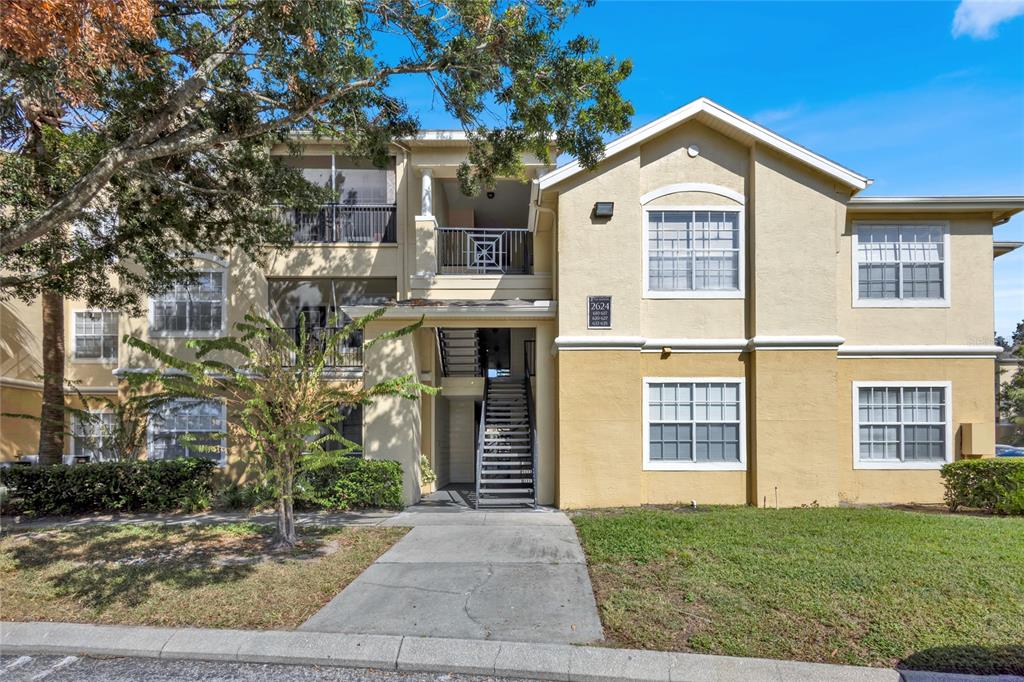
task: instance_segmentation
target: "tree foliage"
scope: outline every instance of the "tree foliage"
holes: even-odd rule
[[[267,248],[289,244],[289,229],[279,221],[273,204],[312,206],[324,197],[268,152],[271,144],[294,140],[290,133],[332,138],[350,154],[383,160],[391,140],[414,134],[419,122],[398,89],[402,78],[418,78],[471,135],[472,151],[460,175],[467,190],[519,172],[524,151],[548,158],[552,145],[591,166],[600,158],[603,134],[625,130],[633,110],[618,90],[631,65],[598,55],[596,42],[586,37],[560,38],[585,0],[170,0],[48,0],[47,4],[18,0],[0,46],[0,138],[7,153],[0,155],[0,203],[11,209],[0,213],[0,294],[31,297],[43,289],[137,312],[142,295],[189,277],[192,267],[181,254],[224,251],[237,246],[258,261]],[[38,23],[39,3],[51,9]],[[148,28],[145,6],[153,10]],[[25,50],[16,41],[27,35]]]
[[[156,372],[129,375],[132,384],[158,383],[167,396],[226,401],[230,418],[227,436],[240,447],[249,469],[259,483],[272,489],[277,501],[279,544],[288,548],[297,542],[293,514],[296,478],[307,471],[335,465],[358,446],[340,435],[342,406],[366,405],[385,395],[417,400],[421,393],[434,393],[437,389],[418,383],[412,375],[395,377],[371,386],[329,380],[329,363],[339,345],[385,313],[383,308],[337,329],[333,320],[329,333],[313,338],[302,325],[298,338],[272,320],[251,314],[234,326],[235,334],[216,339],[190,339],[187,345],[196,351],[196,360],[184,360],[135,337],[125,337],[126,343],[144,352],[162,366]],[[384,340],[413,333],[423,321],[396,331],[386,332],[364,343],[364,349]]]
[[[998,399],[999,413],[1011,423],[1017,427],[1013,439],[1018,442],[1024,442],[1024,361],[1018,367],[1008,382],[1001,385]],[[1014,357],[1024,360],[1024,321],[1020,321],[1011,337],[1011,346],[1009,351]]]

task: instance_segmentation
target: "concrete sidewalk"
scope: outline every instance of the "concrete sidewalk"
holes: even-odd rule
[[[382,523],[388,526],[412,526],[412,530],[299,628],[304,631],[381,634],[556,643],[580,643],[600,640],[603,634],[581,546],[571,521],[557,509],[476,511],[446,493],[435,493],[423,502]]]
[[[439,672],[505,676],[542,680],[576,680],[590,682],[704,682],[742,679],[746,682],[817,681],[842,682],[898,682],[902,677],[896,670],[772,660],[630,650],[567,645],[402,636],[274,631],[207,630],[49,623],[4,623],[0,623],[0,651],[5,655],[80,655],[330,666],[418,672]],[[938,680],[946,676],[924,673],[905,679]]]

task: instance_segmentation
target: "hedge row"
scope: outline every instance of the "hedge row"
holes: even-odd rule
[[[403,503],[402,468],[398,462],[387,460],[368,460],[353,457],[334,464],[304,472],[297,482],[299,504],[335,510],[346,510],[366,508],[402,509]]]
[[[154,512],[178,510],[191,511],[208,507],[212,496],[212,485],[215,463],[207,459],[189,458],[161,461],[140,461],[0,468],[0,484],[7,488],[3,513],[23,513],[31,515],[68,515],[92,512]]]
[[[951,511],[955,511],[961,507],[982,509],[991,513],[1024,515],[1024,461],[997,459],[964,460],[947,464],[942,467],[941,474],[945,487],[945,500]]]

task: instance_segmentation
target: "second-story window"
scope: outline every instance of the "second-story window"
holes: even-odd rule
[[[224,315],[224,273],[220,271],[206,271],[198,274],[197,282],[193,284],[177,284],[164,294],[153,298],[152,305],[151,332],[161,335],[214,334],[223,331]]]
[[[75,311],[73,316],[74,350],[74,360],[113,361],[117,359],[118,349],[118,313],[106,311]]]
[[[646,266],[645,294],[650,297],[676,298],[699,297],[742,297],[742,215],[740,210],[713,210],[647,209],[646,214],[645,248]]]
[[[948,230],[945,224],[894,224],[856,223],[854,227],[854,305],[861,306],[948,306]]]

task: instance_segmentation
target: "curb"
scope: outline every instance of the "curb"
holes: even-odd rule
[[[7,655],[81,655],[164,659],[333,666],[413,672],[442,672],[519,677],[540,680],[568,680],[586,682],[698,682],[740,679],[750,682],[827,680],[835,682],[898,682],[902,676],[896,670],[801,662],[551,644],[364,634],[344,634],[298,631],[252,631],[32,622],[1,622],[0,627],[0,653]]]

